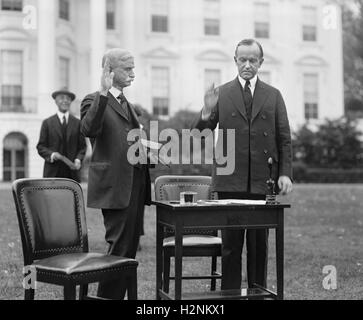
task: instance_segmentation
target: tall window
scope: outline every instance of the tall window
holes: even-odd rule
[[[152,0],[151,3],[151,30],[152,32],[156,32],[167,33],[169,28],[168,24],[169,4],[168,0]]]
[[[271,73],[268,71],[259,71],[258,76],[262,81],[268,84],[271,84]]]
[[[60,88],[69,88],[70,86],[70,60],[69,58],[61,57],[59,59],[59,76]]]
[[[205,69],[204,74],[204,80],[205,90],[209,87],[214,83],[215,87],[219,86],[221,83],[221,70],[217,69]]]
[[[22,11],[23,7],[23,1],[21,0],[1,0],[1,10],[14,11]]]
[[[23,71],[23,55],[21,51],[11,51],[5,50],[1,52],[0,76],[1,82],[1,112],[23,112],[24,110],[22,103],[22,93]]]
[[[318,78],[318,74],[304,74],[304,98],[305,118],[306,120],[313,119],[318,119],[318,103],[319,93]]]
[[[265,3],[259,2],[254,4],[255,18],[255,37],[258,38],[269,38],[270,36],[270,7],[269,3]]]
[[[153,114],[157,116],[169,116],[169,68],[165,67],[152,67],[152,94]]]
[[[69,0],[59,0],[59,18],[69,21],[70,19],[70,5]]]
[[[6,136],[3,142],[3,180],[6,181],[13,181],[13,180],[27,177],[28,157],[28,143],[27,139],[23,134],[19,133],[11,133]]]
[[[115,24],[116,6],[116,1],[114,0],[107,0],[106,9],[106,26],[108,30],[114,30],[115,28]]]
[[[317,8],[308,6],[310,7],[304,7],[302,8],[303,12],[303,26],[302,24],[303,32],[303,41],[313,42],[317,41]]]
[[[204,34],[207,35],[220,35],[220,0],[204,0]]]

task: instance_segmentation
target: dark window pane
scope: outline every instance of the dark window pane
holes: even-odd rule
[[[106,19],[106,25],[108,30],[114,30],[115,28],[115,13],[113,12],[107,12]]]
[[[157,116],[168,116],[169,114],[169,99],[167,98],[153,98],[153,114]]]
[[[318,119],[318,107],[317,103],[305,103],[305,118],[306,120],[313,119]]]
[[[204,31],[205,35],[219,35],[220,33],[220,21],[217,19],[205,19],[204,22]]]
[[[1,92],[2,92],[1,99],[1,107],[0,111],[3,112],[24,112],[24,109],[22,105],[22,86],[18,85],[2,85]]]
[[[17,150],[16,153],[16,167],[19,168],[19,167],[21,168],[25,167],[25,151],[23,150]]]
[[[17,11],[22,11],[23,5],[23,1],[21,0],[2,0],[1,3],[1,8],[2,10]]]
[[[168,16],[154,15],[152,17],[152,32],[168,32]]]
[[[20,179],[25,178],[25,174],[24,170],[19,170],[21,171],[16,171],[16,179]]]
[[[317,31],[315,26],[303,26],[303,39],[304,41],[308,41],[315,42],[317,39]]]
[[[69,21],[69,0],[59,0],[59,18]]]
[[[10,167],[11,165],[11,151],[9,150],[4,150],[3,156],[4,154],[3,162],[3,166],[6,167]]]
[[[3,175],[3,180],[6,181],[11,181],[11,172],[7,170],[4,170]]]
[[[256,22],[255,25],[255,37],[258,38],[263,38],[268,39],[269,37],[269,23],[262,23]]]

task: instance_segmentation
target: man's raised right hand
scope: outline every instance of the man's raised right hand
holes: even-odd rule
[[[206,93],[205,91],[204,100],[204,105],[203,109],[202,114],[203,119],[205,120],[209,118],[213,110],[217,104],[219,96],[219,88],[215,88],[214,83],[209,87],[208,87]]]
[[[100,93],[105,96],[107,96],[108,91],[110,90],[113,84],[114,73],[111,69],[109,60],[107,59],[104,66],[101,78],[101,84]]]

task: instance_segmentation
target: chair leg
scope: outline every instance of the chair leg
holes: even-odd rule
[[[24,292],[24,299],[27,300],[34,300],[35,290],[33,289],[25,289]]]
[[[165,293],[169,293],[170,274],[170,268],[171,256],[164,251],[163,260],[163,290]]]
[[[129,277],[127,277],[127,294],[128,300],[137,300],[137,269],[135,268],[136,269],[132,271]]]
[[[84,284],[86,285],[80,285],[79,294],[79,300],[83,300],[87,297],[88,293],[88,284]]]
[[[212,257],[211,270],[211,274],[212,276],[216,274],[217,264],[217,258],[215,255],[213,256]],[[216,289],[216,278],[212,278],[211,281],[211,291],[215,291]]]
[[[64,300],[76,300],[76,285],[68,284],[64,286]]]

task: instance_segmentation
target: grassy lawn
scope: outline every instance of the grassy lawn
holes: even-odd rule
[[[285,222],[285,299],[363,299],[363,185],[313,185],[296,185],[293,193],[282,200],[292,204],[292,208],[286,211]],[[0,299],[23,299],[22,280],[21,274],[22,268],[22,258],[20,238],[13,201],[10,188],[2,187],[0,193]],[[142,249],[138,254],[137,258],[139,262],[138,275],[138,289],[139,299],[151,300],[155,299],[155,211],[153,207],[148,207],[145,212],[145,235],[141,240]],[[100,212],[96,210],[88,210],[87,215],[90,249],[101,252],[106,251],[106,245],[103,239],[104,229]],[[323,289],[322,282],[325,276],[322,271],[325,265],[334,265],[337,270],[337,289],[328,291]],[[36,293],[36,299],[62,299],[62,292],[58,287],[40,284]],[[270,250],[268,284],[270,288],[275,289],[275,276],[274,231],[270,231]],[[209,270],[209,259],[201,259],[195,261],[185,258],[184,271],[190,273],[200,269]],[[208,290],[209,282],[192,282],[185,282],[184,287],[187,291],[198,288]],[[93,285],[91,289],[94,293],[97,286]]]

